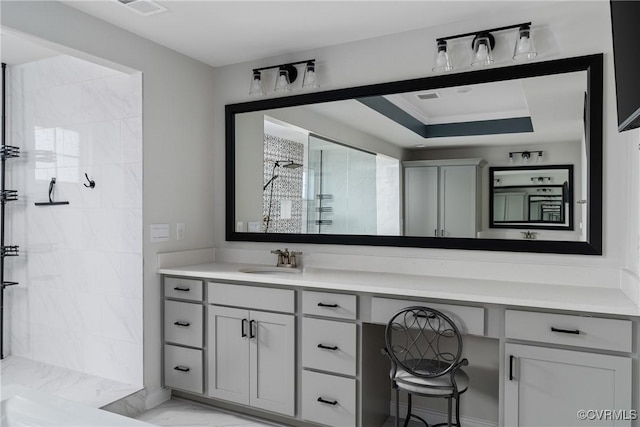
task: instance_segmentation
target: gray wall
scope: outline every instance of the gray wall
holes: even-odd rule
[[[627,229],[637,230],[638,206],[628,195],[638,193],[638,182],[629,178],[638,165],[638,155],[617,131],[610,20],[608,2],[570,1],[572,2],[532,3],[532,8],[506,15],[491,9],[473,21],[463,21],[430,28],[285,55],[239,64],[216,68],[216,99],[214,113],[216,151],[222,151],[224,142],[224,105],[251,100],[246,88],[251,69],[291,61],[316,58],[321,90],[326,90],[415,78],[432,75],[430,62],[437,37],[470,31],[479,27],[497,27],[507,23],[532,21],[540,61],[597,53],[604,53],[604,252],[602,257],[470,251],[326,245],[295,245],[306,254],[346,254],[447,260],[440,274],[456,276],[462,270],[474,277],[504,279],[503,271],[533,264],[552,266],[557,283],[576,284],[576,267],[593,277],[605,278],[597,285],[619,287],[621,270],[629,270],[637,283],[638,233],[629,238]],[[224,205],[215,206],[215,241],[217,250],[254,250],[265,251],[275,245],[267,244],[224,241]],[[513,35],[507,32],[498,38],[496,67],[514,65],[510,55]],[[217,158],[215,165],[215,194],[224,195],[224,159]],[[637,292],[637,286],[630,285],[631,292]],[[469,71],[471,67],[467,66],[457,71]],[[267,97],[277,96],[270,92]]]
[[[161,323],[160,312],[161,291],[159,275],[156,274],[156,253],[208,247],[213,246],[213,207],[215,200],[220,206],[224,205],[221,198],[215,198],[211,191],[215,158],[222,159],[224,151],[217,147],[217,154],[212,143],[214,128],[212,113],[214,108],[213,71],[211,67],[111,25],[55,1],[3,1],[1,21],[3,27],[15,30],[58,44],[56,50],[65,50],[69,53],[96,62],[101,58],[143,72],[143,149],[144,299],[144,383],[150,391],[160,388]],[[171,223],[171,241],[160,243],[149,243],[149,226],[153,223]],[[175,241],[175,225],[178,221],[186,224],[186,239]]]

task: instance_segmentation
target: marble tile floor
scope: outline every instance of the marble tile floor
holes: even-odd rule
[[[170,400],[134,418],[142,421],[159,426],[166,427],[284,427],[283,425],[224,410],[195,402],[174,397]],[[393,417],[389,417],[385,424],[380,427],[395,427],[395,422]],[[418,421],[411,419],[408,425],[410,427],[424,427],[424,425]],[[401,425],[405,422],[402,418]]]
[[[282,425],[226,411],[195,402],[174,398],[136,417],[138,420],[159,426],[180,427],[282,427]]]
[[[138,392],[142,387],[123,383],[100,377],[15,356],[9,356],[0,361],[0,386],[15,385],[24,386],[92,407],[100,408]]]

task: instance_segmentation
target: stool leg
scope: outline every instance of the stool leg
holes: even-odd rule
[[[399,403],[399,389],[398,387],[394,385],[395,391],[395,427],[400,427],[400,422]]]
[[[460,411],[459,407],[460,401],[460,395],[457,395],[456,398],[456,425],[457,427],[461,427],[460,420]]]
[[[412,394],[410,393],[408,393],[408,407],[406,416],[405,420],[404,425],[403,427],[407,427],[411,416],[412,408]]]
[[[452,426],[452,397],[448,397],[450,398],[447,398],[448,403],[447,422],[447,426],[450,427]]]

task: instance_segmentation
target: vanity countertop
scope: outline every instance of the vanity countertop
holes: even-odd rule
[[[247,273],[240,270],[275,269],[264,265],[228,263],[209,263],[189,266],[158,269],[158,273],[167,275],[274,285],[363,293],[378,294],[394,297],[416,297],[465,302],[575,311],[632,316],[640,316],[640,308],[621,289],[565,285],[557,285],[477,279],[473,279],[359,271],[312,268],[304,268],[301,273],[273,272],[266,274]]]

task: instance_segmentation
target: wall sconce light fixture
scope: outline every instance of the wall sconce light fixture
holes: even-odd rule
[[[453,70],[447,49],[447,40],[469,37],[473,36],[471,47],[473,51],[471,66],[483,66],[492,64],[494,62],[493,53],[496,41],[492,33],[518,28],[518,38],[514,47],[513,60],[530,60],[537,56],[535,49],[531,32],[531,22],[527,22],[501,27],[444,37],[437,39],[437,51],[432,70],[435,72],[444,72]]]
[[[519,163],[528,164],[532,159],[532,155],[535,155],[535,160],[538,164],[542,161],[543,155],[543,151],[539,150],[534,151],[509,152],[509,163],[513,163],[516,161]],[[537,153],[537,155],[534,154]]]
[[[262,73],[264,70],[277,69],[277,74],[274,89],[275,92],[282,93],[291,91],[291,84],[297,79],[298,71],[295,65],[301,64],[305,64],[305,71],[303,79],[302,88],[307,89],[316,89],[320,87],[317,77],[315,59],[311,59],[290,63],[253,69],[252,77],[252,81],[249,93],[251,95],[265,95],[264,86],[262,80]]]

